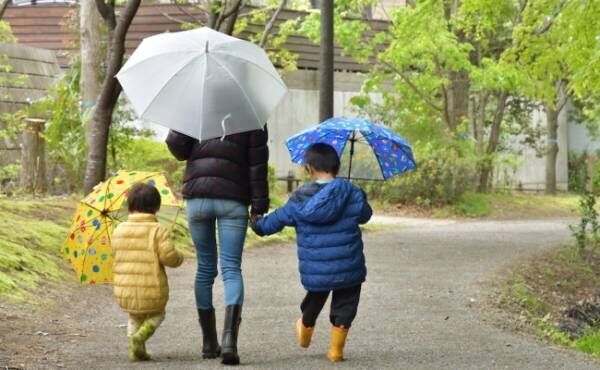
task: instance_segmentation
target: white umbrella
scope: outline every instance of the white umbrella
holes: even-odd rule
[[[162,34],[145,38],[116,76],[139,118],[156,123],[200,140],[209,139],[262,128],[273,111],[288,89],[265,53],[259,46],[204,27],[189,31]]]

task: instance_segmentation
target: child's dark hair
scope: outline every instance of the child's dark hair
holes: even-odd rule
[[[304,164],[309,166],[317,171],[337,175],[340,168],[340,160],[336,151],[331,145],[323,143],[316,143],[309,146],[304,155]]]
[[[154,214],[158,212],[161,206],[161,198],[157,189],[151,185],[143,183],[138,183],[129,189],[128,194],[128,206],[129,212],[146,213]]]

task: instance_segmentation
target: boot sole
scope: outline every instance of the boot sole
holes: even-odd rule
[[[202,356],[203,359],[215,359],[219,357],[220,356],[220,352],[217,352],[213,353],[203,353]]]
[[[221,353],[222,363],[222,364],[229,365],[239,365],[240,361],[239,357],[237,353],[229,352],[227,353]]]

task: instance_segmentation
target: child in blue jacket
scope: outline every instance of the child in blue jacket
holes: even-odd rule
[[[287,226],[296,227],[299,264],[302,283],[307,292],[301,305],[302,317],[297,322],[296,326],[299,345],[307,349],[310,343],[316,320],[326,301],[330,292],[332,292],[330,319],[332,326],[330,348],[327,357],[333,362],[341,361],[348,331],[356,315],[360,297],[361,285],[366,279],[366,269],[361,230],[358,225],[367,223],[372,215],[372,210],[367,201],[365,193],[358,187],[342,179],[335,179],[340,167],[340,160],[333,146],[317,142],[307,149],[304,159],[305,166],[313,181],[299,188],[284,206],[265,217],[254,219],[252,223],[253,230],[261,236],[277,233]]]

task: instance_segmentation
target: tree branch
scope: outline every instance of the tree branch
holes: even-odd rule
[[[0,5],[0,18],[1,20],[7,7],[10,2],[10,0],[1,0]]]
[[[548,16],[546,21],[542,26],[535,30],[534,29],[533,35],[537,36],[541,35],[549,30],[553,24],[556,18],[564,8],[568,0],[562,0],[558,5],[557,9],[556,9],[552,15]]]
[[[418,88],[404,73],[391,64],[382,60],[381,62],[401,78],[420,98],[432,108],[438,111],[442,111],[441,107],[437,105]]]
[[[560,113],[568,101],[569,97],[569,95],[566,90],[565,82],[566,81],[562,80],[557,84],[557,96],[558,98],[556,106],[556,111]]]
[[[170,20],[179,24],[185,24],[190,22],[186,21],[174,17],[165,12],[160,13],[166,18],[169,20]],[[201,23],[199,22],[198,22],[194,20],[195,23]]]
[[[108,4],[103,0],[95,0],[96,6],[100,14],[109,28],[110,29],[114,29],[116,25],[115,4],[114,0],[110,0]]]
[[[265,45],[278,17],[281,12],[287,4],[288,0],[281,0],[280,4],[279,5],[266,25],[262,36],[260,41],[258,45],[263,49]]]
[[[224,8],[224,11],[223,16],[223,20],[224,20],[230,17],[239,11],[240,8],[243,0],[237,0],[233,7],[228,11],[226,13]]]
[[[492,154],[496,152],[497,147],[500,135],[500,131],[502,121],[504,117],[504,114],[508,97],[508,92],[502,91],[498,96],[498,100],[494,117],[492,122],[492,126],[487,149],[487,154]]]
[[[191,12],[184,6],[175,1],[172,3],[174,3],[178,10],[184,14],[185,15],[191,18],[193,22],[200,23],[206,22],[206,20],[202,20],[197,16]],[[197,7],[197,9],[201,10],[206,18],[207,13],[209,12],[207,10],[200,7]]]

